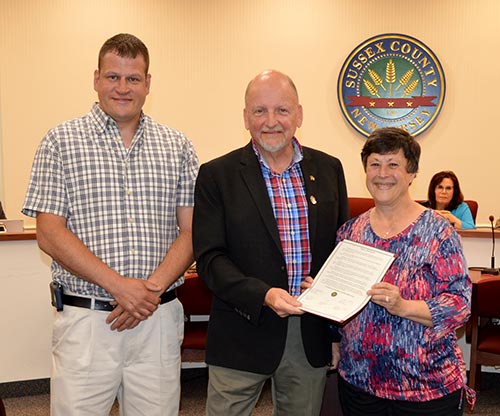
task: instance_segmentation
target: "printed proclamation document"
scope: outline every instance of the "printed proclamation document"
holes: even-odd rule
[[[395,254],[348,240],[343,240],[335,248],[315,278],[312,286],[299,296],[298,300],[303,304],[300,309],[341,323],[354,315],[366,305],[371,297],[366,294],[372,285],[380,281],[394,260]]]

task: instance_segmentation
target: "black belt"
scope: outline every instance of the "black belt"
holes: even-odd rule
[[[91,298],[76,296],[74,295],[62,294],[62,303],[66,305],[91,309],[103,311],[114,311],[115,306],[110,303],[112,301],[94,300],[94,306],[92,309],[92,300]],[[163,293],[160,297],[160,304],[168,303],[176,298],[176,294],[175,290],[171,290]]]

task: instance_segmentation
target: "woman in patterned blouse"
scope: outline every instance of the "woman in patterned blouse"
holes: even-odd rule
[[[455,330],[465,324],[470,314],[471,281],[468,275],[459,237],[447,220],[440,215],[414,201],[409,192],[409,188],[417,173],[420,153],[420,146],[409,133],[397,128],[383,128],[373,132],[364,145],[361,156],[366,176],[366,185],[375,202],[375,207],[346,223],[337,234],[338,241],[348,239],[394,253],[397,258],[380,283],[374,285],[368,293],[372,298],[368,305],[341,329],[342,336],[339,369],[339,390],[344,416],[357,415],[417,415],[450,416],[463,414],[464,399],[473,400],[474,392],[466,386],[465,364],[457,340]]]

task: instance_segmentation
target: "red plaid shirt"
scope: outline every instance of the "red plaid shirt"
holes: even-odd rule
[[[254,143],[253,148],[258,157],[268,193],[273,209],[279,233],[287,269],[288,276],[289,292],[292,296],[298,296],[300,292],[300,282],[310,273],[311,256],[309,240],[308,217],[308,207],[303,177],[300,164],[303,157],[301,146],[295,137],[293,141],[294,155],[288,168],[281,174],[272,171],[261,156]]]

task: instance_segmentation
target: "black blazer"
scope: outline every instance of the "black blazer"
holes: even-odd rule
[[[193,226],[193,241],[198,273],[214,294],[207,341],[206,362],[210,364],[263,374],[271,374],[277,367],[283,354],[287,330],[287,318],[281,318],[271,309],[263,305],[265,294],[272,286],[288,290],[288,278],[277,226],[258,160],[250,144],[201,166],[196,184]],[[310,243],[312,258],[311,275],[315,276],[334,247],[337,228],[349,218],[346,187],[342,166],[339,160],[321,152],[303,146],[304,157],[301,166],[304,179],[308,204]],[[326,320],[310,314],[300,316],[305,351],[309,361],[313,367],[325,366],[330,358],[331,348]]]

